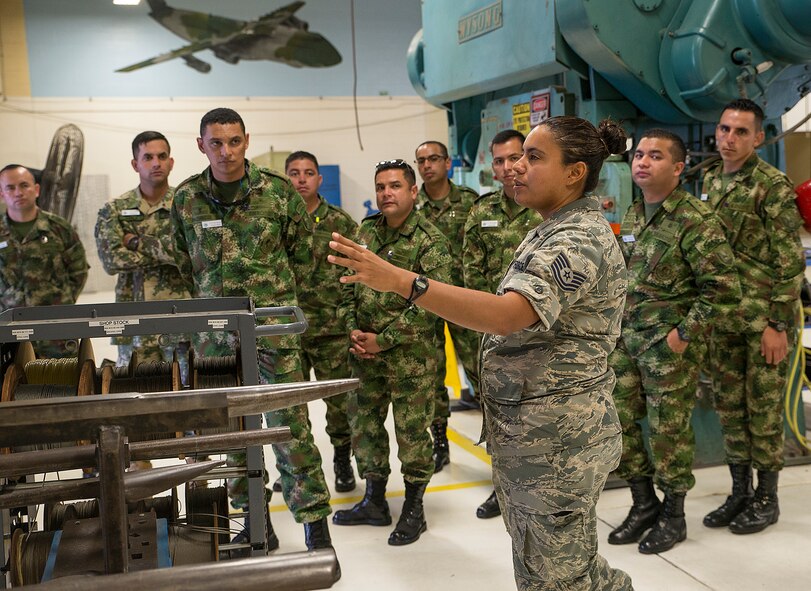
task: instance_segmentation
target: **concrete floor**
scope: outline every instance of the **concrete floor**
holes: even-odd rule
[[[392,527],[330,527],[343,575],[333,589],[359,591],[394,591],[420,589],[451,591],[505,590],[514,589],[509,537],[500,518],[485,520],[476,519],[475,509],[491,492],[489,460],[481,448],[475,446],[482,418],[478,411],[455,412],[450,418],[451,464],[432,479],[425,498],[428,531],[413,545],[392,548],[386,542]],[[633,546],[610,546],[605,541],[609,531],[624,519],[631,501],[628,489],[605,490],[598,504],[600,551],[612,566],[630,573],[637,591],[745,591],[764,590],[799,591],[811,588],[811,511],[808,504],[811,491],[811,464],[785,468],[780,478],[780,522],[757,535],[737,536],[724,529],[712,530],[701,525],[702,516],[722,503],[730,487],[726,466],[696,469],[697,484],[686,499],[688,539],[662,555],[644,556]],[[280,495],[275,495],[270,504],[273,525],[281,543],[279,553],[305,550],[303,528],[294,522]],[[328,483],[333,484],[332,450],[325,432],[324,403],[310,403],[310,414],[317,443],[325,459],[324,468]],[[387,495],[395,523],[400,514],[404,490],[396,456],[396,442],[392,439],[392,474]],[[349,508],[363,496],[361,482],[353,493],[333,494],[333,509]],[[115,360],[115,351],[105,339],[94,339],[97,362],[105,356]],[[272,480],[277,475],[272,454],[268,448],[266,458]],[[83,301],[110,301],[100,295],[83,297]],[[389,433],[394,431],[389,417]]]

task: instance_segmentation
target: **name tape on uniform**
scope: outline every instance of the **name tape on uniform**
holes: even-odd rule
[[[628,235],[623,235],[622,238],[623,242],[628,243],[636,242],[635,241],[635,236],[632,234]]]
[[[700,200],[703,201],[707,201],[708,199],[708,194],[706,193],[702,193],[700,196]]]
[[[138,216],[142,215],[141,211],[137,209],[124,209],[126,210],[122,210],[120,215],[125,217]]]
[[[499,220],[482,220],[481,223],[481,227],[484,228],[494,228],[499,226]]]
[[[211,220],[203,221],[201,224],[203,229],[222,227],[222,222],[221,218],[216,220]]]

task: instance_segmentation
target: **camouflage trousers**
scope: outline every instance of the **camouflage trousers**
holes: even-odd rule
[[[267,427],[290,426],[292,437],[290,442],[272,446],[276,459],[276,466],[281,475],[282,494],[297,523],[308,523],[319,520],[331,514],[330,495],[321,466],[321,456],[312,436],[307,405],[302,405],[265,413]],[[259,369],[260,383],[289,383],[303,380],[299,350],[259,350]],[[248,501],[248,478],[229,479],[228,488],[232,506],[236,508],[246,508]],[[232,466],[245,466],[245,453],[228,454],[228,464]],[[264,482],[268,482],[267,472],[263,473]],[[206,355],[217,355],[212,353],[207,349]],[[232,351],[218,354],[234,354]]]
[[[755,469],[767,471],[780,471],[784,465],[783,449],[784,445],[783,404],[788,364],[796,338],[790,326],[787,332],[789,340],[789,356],[777,366],[766,364],[765,359],[760,353],[761,333],[730,334],[714,331],[710,343],[710,359],[709,370],[712,378],[714,406],[719,416],[723,433],[726,461],[730,464],[752,464]]]
[[[683,355],[672,352],[664,337],[639,355],[631,355],[621,338],[609,358],[609,363],[616,373],[617,379],[613,395],[622,427],[622,455],[617,475],[626,480],[637,477],[652,476],[657,486],[666,493],[687,493],[695,484],[692,468],[695,451],[695,439],[691,423],[692,412],[695,404],[698,376],[698,366],[689,353],[694,344],[690,344]],[[647,416],[653,462],[647,452],[640,423]]]
[[[480,334],[452,324],[448,324],[457,358],[457,362],[462,364],[474,390],[474,394],[478,395],[480,386],[479,377],[479,347],[481,338]],[[438,372],[436,382],[434,403],[435,405],[434,422],[439,422],[447,419],[450,415],[450,402],[447,388],[445,382],[446,366],[444,322],[440,320],[437,326]]]
[[[362,381],[359,389],[349,393],[348,411],[352,434],[352,442],[360,476],[364,478],[387,479],[391,472],[389,461],[389,437],[384,424],[391,404],[401,470],[405,481],[419,484],[428,483],[434,472],[434,463],[432,457],[432,440],[428,430],[434,415],[433,396],[435,378],[433,374],[412,375],[396,375],[374,372],[372,367],[364,367],[359,370],[357,366],[367,366],[370,362],[365,361],[355,364],[355,375]]]
[[[138,362],[171,362],[176,351],[183,385],[188,385],[189,365],[188,355],[191,342],[183,341],[165,346],[161,346],[156,339],[144,339],[139,341],[139,337],[135,336],[132,343],[118,345],[118,354],[117,365],[122,368],[129,365],[133,352],[137,352]]]
[[[317,380],[341,379],[350,377],[351,373],[349,366],[349,339],[344,335],[339,336],[323,336],[311,338],[302,338],[302,358],[303,372],[305,379],[309,379],[311,367],[313,369]],[[351,432],[347,412],[348,397],[349,393],[324,398],[326,406],[326,431],[334,448],[351,444]]]
[[[492,456],[494,485],[512,543],[515,580],[519,591],[624,591],[632,589],[631,579],[625,572],[612,568],[598,552],[596,524],[596,503],[610,471],[617,466],[621,452],[619,426],[608,388],[602,387],[599,391],[573,396],[549,396],[518,405],[501,405],[485,395],[483,399],[488,447]]]

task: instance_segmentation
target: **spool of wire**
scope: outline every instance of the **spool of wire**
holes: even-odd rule
[[[198,357],[190,354],[191,372],[191,389],[199,389],[233,387],[240,385],[238,355],[218,357]],[[242,430],[242,417],[231,417],[228,428],[210,428],[198,430],[199,434],[213,434],[227,432],[233,432]]]
[[[27,400],[36,400],[90,395],[94,393],[94,377],[95,371],[94,362],[89,359],[84,361],[76,379],[72,385],[64,385],[57,383],[29,383],[25,372],[16,363],[9,366],[4,377],[0,401],[5,402]],[[26,366],[32,368],[32,374],[38,382],[44,376],[58,380],[63,370],[71,364],[63,364],[59,370],[56,364],[40,364],[33,367],[30,363]],[[69,442],[20,446],[14,446],[13,451],[32,451],[77,445],[77,442]],[[61,360],[36,360],[35,364],[39,361],[63,361]],[[10,453],[10,449],[6,448],[1,453]],[[75,358],[67,361],[78,362]]]
[[[34,532],[26,533],[21,529],[16,529],[12,537],[9,562],[12,586],[22,586],[40,583],[54,537],[54,532]]]
[[[102,394],[110,394],[136,392],[141,393],[171,391],[179,391],[182,387],[178,362],[161,362],[153,361],[137,363],[137,354],[134,353],[128,368],[118,368],[106,367],[102,369],[101,382]],[[130,441],[144,441],[177,437],[177,433],[158,433],[156,434],[131,436]],[[126,376],[122,376],[122,369],[126,369]]]

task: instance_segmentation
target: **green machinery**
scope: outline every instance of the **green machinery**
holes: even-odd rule
[[[715,150],[714,129],[722,107],[734,98],[749,97],[765,108],[767,139],[781,134],[781,117],[811,91],[811,2],[807,0],[494,0],[422,0],[423,29],[415,36],[408,53],[408,70],[414,88],[427,102],[447,110],[450,130],[449,148],[456,161],[455,180],[483,191],[492,184],[488,142],[499,129],[515,128],[527,132],[545,118],[558,115],[577,115],[596,122],[608,116],[619,119],[632,137],[651,127],[667,127],[683,136],[695,162]],[[607,220],[617,224],[630,203],[633,189],[628,162],[621,157],[605,163],[598,191]],[[694,418],[699,445],[698,462],[707,464],[723,459],[717,419],[706,400],[698,405]],[[780,168],[785,163],[781,141],[761,150],[761,156]],[[685,179],[697,189],[698,177]]]

